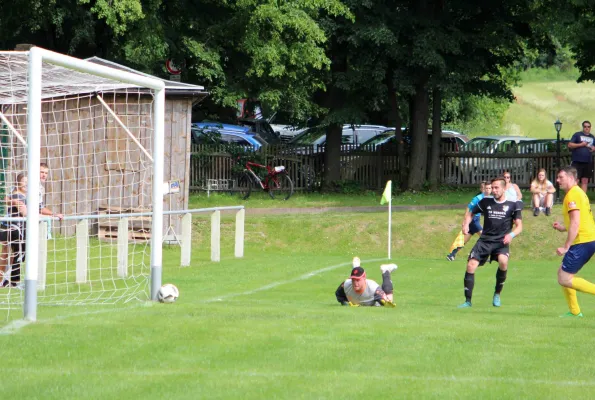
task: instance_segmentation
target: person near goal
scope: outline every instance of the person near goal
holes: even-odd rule
[[[20,267],[25,258],[25,245],[26,223],[23,221],[12,221],[3,224],[0,228],[0,242],[2,242],[4,247],[10,247],[13,256],[8,270],[4,269],[2,273],[2,278],[1,287],[15,287],[19,285],[20,281]],[[27,177],[26,173],[20,173],[17,177],[17,186],[8,197],[12,202],[8,212],[8,217],[26,217],[27,213],[26,203],[27,189]]]
[[[500,307],[501,303],[500,295],[506,280],[509,256],[510,252],[509,245],[514,238],[522,232],[522,224],[521,213],[523,202],[508,200],[505,190],[506,182],[504,178],[496,178],[491,180],[492,188],[492,197],[482,199],[472,210],[466,212],[462,227],[463,233],[467,235],[473,214],[481,213],[484,217],[484,224],[482,234],[471,251],[468,259],[464,281],[464,288],[465,302],[458,308],[467,308],[472,306],[472,297],[475,279],[475,272],[478,267],[484,265],[488,259],[499,262],[496,274],[496,284],[493,299],[493,306]]]
[[[370,279],[367,279],[365,270],[361,266],[359,257],[354,257],[352,266],[353,268],[349,279],[345,280],[338,288],[335,293],[336,299],[341,305],[354,307],[363,306],[379,306],[396,307],[393,298],[393,286],[391,278],[391,273],[398,268],[396,264],[382,264],[380,268],[383,280],[381,285]]]

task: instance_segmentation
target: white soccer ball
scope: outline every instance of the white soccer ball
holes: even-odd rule
[[[159,289],[158,296],[158,300],[162,303],[172,303],[176,301],[179,296],[179,289],[174,285],[169,283],[164,285]]]

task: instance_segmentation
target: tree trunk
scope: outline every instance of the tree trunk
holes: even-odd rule
[[[432,125],[432,135],[429,168],[428,181],[432,190],[437,190],[439,185],[440,163],[441,131],[442,133],[441,120],[441,105],[442,95],[440,89],[434,87],[433,91]]]
[[[333,124],[328,127],[327,131],[324,158],[324,168],[323,191],[332,188],[332,183],[340,180],[340,156],[341,150],[342,126],[338,124]]]
[[[393,80],[394,78],[392,69],[389,69],[387,75],[387,88],[390,108],[389,119],[389,126],[395,126],[395,137],[398,166],[397,177],[398,183],[401,189],[406,189],[407,177],[407,163],[403,139],[403,134],[401,129],[402,123],[402,118],[399,109],[397,98],[397,94],[395,89]]]
[[[428,126],[429,107],[428,92],[424,84],[417,84],[413,99],[412,122],[412,130],[411,135],[412,141],[410,161],[410,166],[408,180],[408,188],[414,190],[422,190],[426,177],[428,138],[427,130]]]

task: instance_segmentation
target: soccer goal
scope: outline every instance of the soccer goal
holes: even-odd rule
[[[0,240],[2,247],[0,270],[4,270],[3,286],[0,290],[0,307],[9,313],[22,307],[25,319],[36,321],[38,305],[73,305],[110,304],[138,299],[155,299],[161,283],[163,221],[164,81],[84,61],[38,48],[25,52],[0,52],[0,213]]]

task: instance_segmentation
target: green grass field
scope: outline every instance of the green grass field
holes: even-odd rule
[[[244,259],[233,259],[233,218],[223,215],[222,262],[210,263],[208,221],[202,217],[194,219],[193,266],[180,269],[178,248],[164,247],[164,282],[175,282],[182,294],[174,305],[133,302],[116,306],[40,307],[37,323],[23,326],[13,323],[0,328],[0,347],[3,360],[3,399],[144,399],[148,398],[203,399],[472,398],[589,398],[595,382],[591,358],[595,320],[595,297],[578,295],[586,318],[578,320],[558,318],[567,309],[555,276],[559,261],[553,252],[565,237],[549,228],[561,211],[555,208],[552,218],[525,216],[525,232],[513,242],[509,276],[499,310],[491,306],[496,265],[483,266],[477,273],[473,309],[460,310],[455,307],[464,300],[462,284],[468,245],[454,263],[443,258],[460,225],[463,210],[451,211],[393,213],[393,259],[400,267],[393,275],[397,309],[341,307],[334,298],[334,290],[349,274],[351,257],[360,255],[371,279],[381,280],[378,267],[387,253],[386,213],[249,216],[246,223],[246,250]],[[588,264],[582,276],[595,280],[595,268]]]

